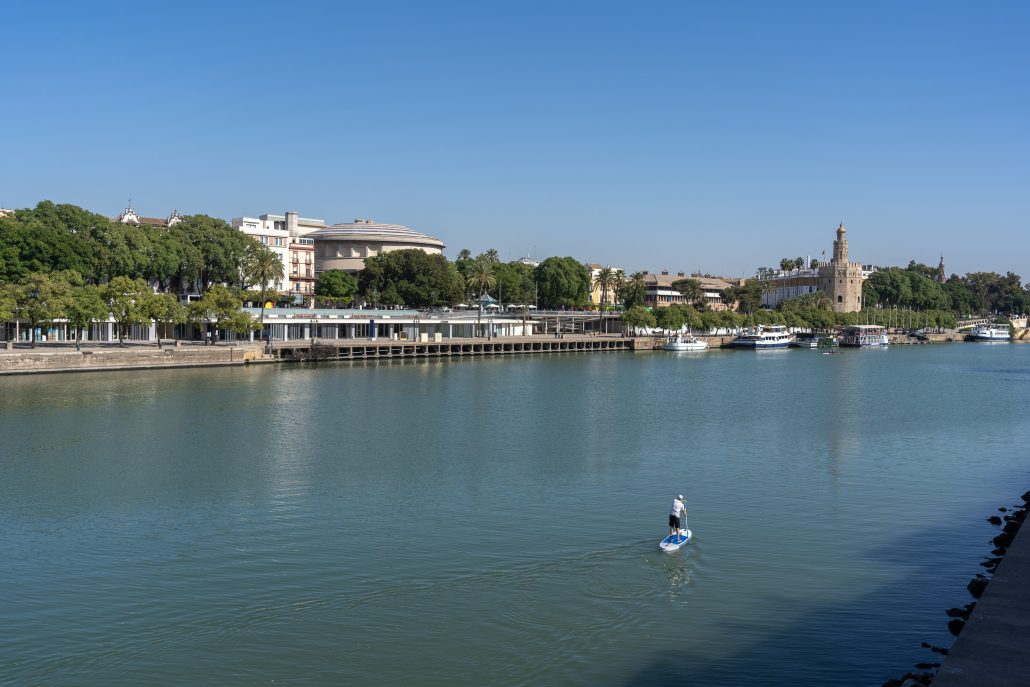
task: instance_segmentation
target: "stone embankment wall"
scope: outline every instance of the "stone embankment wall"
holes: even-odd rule
[[[26,350],[8,351],[0,354],[0,375],[126,369],[140,369],[242,364],[260,357],[260,349],[239,347],[211,346],[202,347],[178,348],[174,347],[137,349],[85,349],[80,352],[72,350],[51,351],[41,350]]]

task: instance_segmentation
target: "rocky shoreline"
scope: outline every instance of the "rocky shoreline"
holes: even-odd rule
[[[968,582],[967,588],[973,600],[963,606],[947,609],[946,614],[950,619],[947,624],[948,629],[953,636],[959,636],[977,603],[986,590],[994,574],[1007,552],[1026,517],[1027,511],[1030,506],[1030,490],[1022,495],[1022,503],[1012,508],[999,507],[998,511],[1002,515],[993,515],[987,518],[989,523],[1002,528],[1001,532],[990,541],[995,547],[980,565],[986,569],[983,573],[979,573]],[[914,665],[915,670],[907,672],[899,678],[892,678],[882,683],[882,687],[920,687],[932,684],[941,662],[921,662]],[[921,646],[943,657],[948,656],[950,649],[923,642]]]

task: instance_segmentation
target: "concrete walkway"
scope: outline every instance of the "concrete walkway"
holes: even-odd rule
[[[933,681],[933,687],[1027,687],[1030,683],[1030,533],[1026,532],[1030,525],[1021,527],[994,575]]]

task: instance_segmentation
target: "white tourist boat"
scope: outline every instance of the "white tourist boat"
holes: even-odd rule
[[[663,346],[664,350],[671,351],[706,351],[709,347],[708,341],[700,340],[691,335],[684,335],[680,334],[669,338]]]
[[[787,347],[794,339],[794,335],[790,333],[784,325],[762,325],[750,330],[746,330],[731,342],[732,347],[745,348],[751,348],[759,350]]]
[[[970,337],[976,341],[1009,341],[1011,338],[1010,330],[1008,326],[993,324],[974,326],[970,332]]]
[[[889,343],[889,338],[884,327],[877,325],[853,325],[844,327],[843,333],[839,345],[851,347],[887,346]]]

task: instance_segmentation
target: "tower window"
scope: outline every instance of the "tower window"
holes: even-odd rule
[[[843,297],[840,295],[838,295],[837,301],[838,303],[842,303],[843,301]]]

